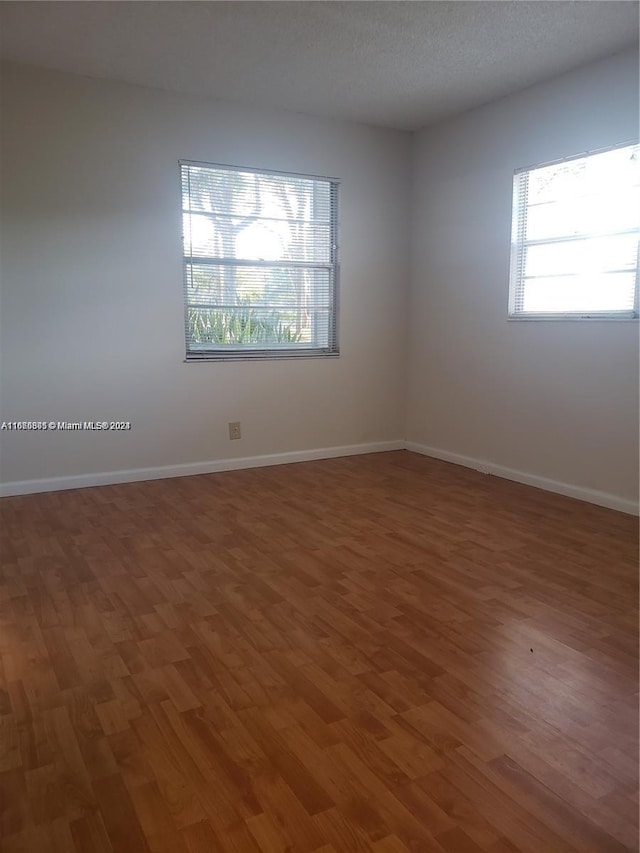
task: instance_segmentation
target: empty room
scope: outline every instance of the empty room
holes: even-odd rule
[[[638,265],[640,229],[638,3],[613,0],[242,2],[10,2],[0,2],[0,343],[0,850],[5,853],[627,853],[638,850]]]

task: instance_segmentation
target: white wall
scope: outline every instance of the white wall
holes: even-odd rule
[[[638,494],[638,323],[617,321],[529,322],[507,320],[512,184],[513,169],[638,138],[638,55],[630,51],[473,111],[416,136],[414,152],[413,212],[413,264],[410,293],[407,439],[411,442],[632,501]]]
[[[9,482],[185,464],[398,439],[631,501],[638,491],[638,325],[626,322],[509,322],[507,316],[512,175],[514,168],[638,137],[637,54],[626,53],[468,113],[414,137],[413,203],[410,199],[411,138],[409,134],[217,102],[13,65],[2,67],[2,355],[0,420],[131,420],[131,433],[2,433],[2,481]],[[177,160],[181,157],[341,177],[341,358],[322,360],[184,364]],[[226,427],[229,420],[242,421],[243,440],[229,443]],[[413,266],[409,288],[408,239],[413,221]]]
[[[5,482],[112,471],[401,439],[404,428],[404,354],[408,252],[410,134],[245,107],[9,64],[3,67],[2,102],[2,420],[129,420],[134,425],[131,433],[3,433],[2,478]],[[341,177],[340,205],[341,268],[340,359],[185,364],[184,359],[178,160],[183,158]],[[243,440],[229,443],[227,421],[242,421]]]

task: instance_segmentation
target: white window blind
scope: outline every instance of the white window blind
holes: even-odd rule
[[[331,179],[181,161],[186,354],[187,360],[337,355],[337,180]]]
[[[638,316],[638,248],[640,229],[640,184],[638,164],[639,145],[624,145],[604,151],[570,158],[555,163],[516,171],[514,179],[511,270],[509,313],[513,318],[586,318],[599,317],[630,318]]]

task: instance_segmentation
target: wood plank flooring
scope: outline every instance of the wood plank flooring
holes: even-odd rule
[[[171,853],[320,853],[436,851],[443,853],[532,853],[638,850],[638,706],[637,524],[634,518],[404,452],[397,452],[211,475],[4,499],[1,503],[3,564],[0,587],[0,832],[2,853],[143,853],[150,850]]]

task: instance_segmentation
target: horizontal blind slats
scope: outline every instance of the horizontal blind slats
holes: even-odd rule
[[[187,355],[225,352],[250,353],[289,350],[293,353],[311,351],[337,353],[336,304],[337,259],[337,183],[333,180],[187,163],[181,165]]]
[[[637,163],[639,146],[633,145],[518,172],[514,178],[510,314],[522,314],[632,314],[637,311],[637,286],[638,244],[640,233],[640,176]]]

